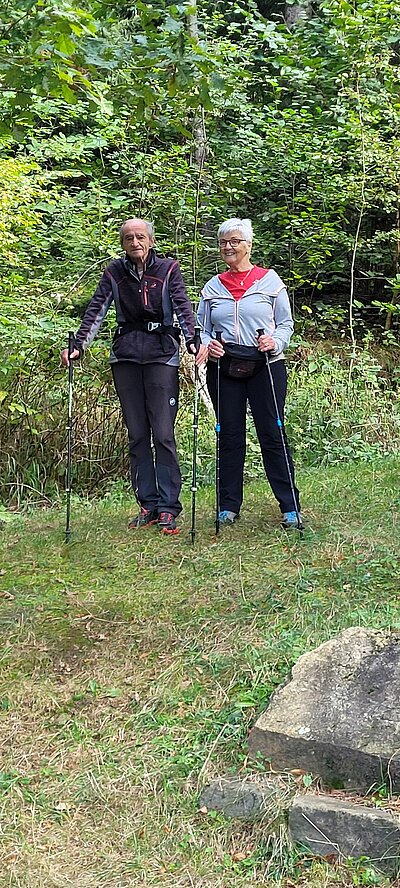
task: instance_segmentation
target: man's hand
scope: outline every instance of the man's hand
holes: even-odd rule
[[[74,349],[70,356],[69,354],[69,350],[70,349],[66,348],[61,351],[61,361],[62,365],[68,367],[70,362],[69,357],[73,360],[79,359],[80,355],[80,353],[78,349]]]
[[[197,367],[199,367],[203,365],[206,361],[208,357],[208,348],[207,346],[202,344],[200,347],[196,356],[195,363]]]

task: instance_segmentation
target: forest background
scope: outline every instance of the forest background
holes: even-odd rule
[[[179,258],[192,301],[196,302],[201,285],[219,267],[215,233],[219,222],[230,216],[251,217],[255,226],[254,261],[275,268],[287,283],[297,326],[289,358],[291,381],[287,421],[298,463],[314,466],[351,459],[366,460],[398,448],[400,434],[398,348],[400,273],[399,4],[390,0],[331,0],[293,5],[274,0],[184,3],[87,0],[78,6],[66,0],[5,0],[0,20],[0,178],[0,260],[2,268],[0,318],[0,499],[5,504],[53,501],[64,482],[67,379],[58,362],[69,329],[75,329],[105,264],[119,252],[118,230],[122,219],[137,215],[154,221],[159,251]],[[101,491],[126,472],[125,443],[118,406],[110,384],[107,356],[114,321],[111,316],[75,376],[75,490],[89,493]],[[191,384],[184,381],[178,433],[183,471],[190,470]],[[199,454],[201,480],[212,479],[212,425],[205,413]],[[247,476],[257,477],[259,458],[255,442],[250,437]]]

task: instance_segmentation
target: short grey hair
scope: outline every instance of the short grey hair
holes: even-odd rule
[[[221,224],[218,229],[217,236],[219,241],[225,235],[232,233],[233,231],[237,231],[242,235],[243,239],[249,243],[252,243],[253,239],[253,227],[250,219],[230,218]]]
[[[134,219],[128,219],[123,222],[120,228],[119,234],[121,246],[122,246],[123,242],[124,233],[124,229],[128,222],[135,221],[141,221],[145,224],[150,238],[154,239],[154,228],[152,223],[148,221],[143,219],[139,219],[138,217]]]

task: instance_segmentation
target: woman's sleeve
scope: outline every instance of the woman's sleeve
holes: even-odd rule
[[[279,354],[286,349],[290,341],[294,327],[289,298],[286,289],[283,284],[274,301],[274,313],[275,329],[271,336],[276,344],[272,354],[275,355]]]
[[[213,329],[211,319],[210,301],[204,299],[204,295],[202,293],[198,309],[197,316],[198,323],[201,328],[201,340],[202,344],[208,346],[212,338]]]

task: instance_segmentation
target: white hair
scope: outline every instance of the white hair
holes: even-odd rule
[[[147,229],[148,234],[150,238],[154,239],[154,228],[152,223],[146,220],[136,218],[134,219],[128,219],[121,225],[119,235],[120,233],[120,240],[121,246],[123,243],[124,233],[124,229],[128,222],[135,221],[145,222],[144,223]]]
[[[253,230],[251,220],[249,219],[230,218],[221,224],[218,229],[217,236],[219,241],[225,235],[232,233],[234,231],[238,231],[248,243],[252,243],[253,237]]]

